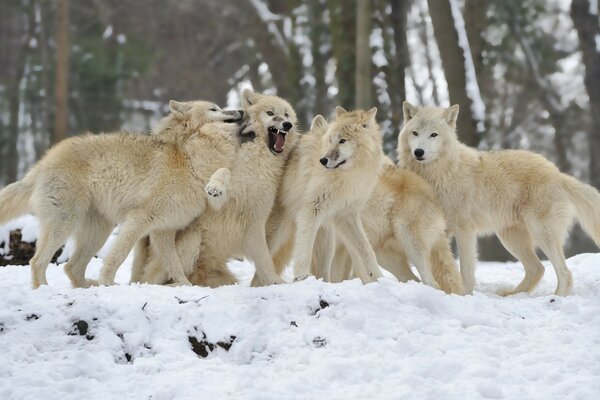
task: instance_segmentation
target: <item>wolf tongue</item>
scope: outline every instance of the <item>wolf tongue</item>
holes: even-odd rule
[[[276,151],[281,152],[279,151],[283,151],[285,140],[284,141],[284,136],[279,133],[275,133],[274,135],[275,139],[274,147]]]

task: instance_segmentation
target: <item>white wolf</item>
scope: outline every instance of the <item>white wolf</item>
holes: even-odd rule
[[[319,228],[324,225],[323,233],[327,234],[328,225],[336,226],[338,235],[348,247],[356,268],[357,275],[365,282],[376,281],[381,275],[375,255],[368,241],[361,222],[360,213],[376,183],[377,177],[383,166],[382,138],[375,118],[377,110],[347,112],[339,106],[336,110],[336,119],[330,126],[321,115],[314,118],[309,135],[304,135],[292,153],[278,195],[277,206],[269,221],[269,238],[271,253],[277,257],[277,267],[281,268],[286,262],[282,257],[282,250],[291,248],[289,242],[294,241],[293,252],[295,280],[300,280],[310,275],[313,248]],[[317,261],[319,268],[327,268],[334,250],[332,241],[330,248],[324,247]],[[321,238],[316,248],[320,251],[327,238]]]
[[[408,262],[410,260],[416,267],[423,283],[433,287],[438,287],[447,293],[464,294],[461,278],[445,231],[446,227],[443,211],[436,194],[431,186],[415,173],[395,166],[391,160],[386,157],[386,165],[366,205],[361,212],[362,222],[370,242],[375,252],[380,265],[392,273],[399,281],[416,280]],[[331,267],[329,277],[332,282],[338,282],[350,277],[351,265],[346,248],[338,243],[334,260]]]
[[[85,271],[89,261],[104,243],[116,224],[121,224],[118,236],[104,261],[100,279],[101,284],[113,284],[116,271],[138,239],[149,234],[164,257],[169,259],[170,273],[177,282],[188,283],[174,250],[175,230],[185,226],[206,209],[207,196],[203,189],[218,167],[209,166],[207,160],[211,159],[219,166],[228,165],[233,160],[237,146],[236,133],[239,129],[238,124],[208,124],[213,121],[223,121],[241,118],[241,112],[225,112],[211,102],[170,103],[172,113],[162,124],[163,128],[186,136],[176,144],[164,142],[160,136],[122,133],[78,136],[64,140],[49,150],[23,179],[8,186],[0,192],[0,224],[31,211],[40,219],[40,235],[35,256],[31,259],[33,288],[47,283],[45,272],[52,256],[71,234],[75,235],[76,249],[64,268],[74,287],[87,287],[94,282],[85,279]],[[214,186],[206,189],[211,192],[222,192],[227,182],[227,174],[218,172]],[[226,151],[217,155],[206,148],[206,141],[218,141]]]
[[[246,90],[242,93],[242,105],[248,124],[241,137],[236,162],[232,165],[229,189],[230,194],[227,203],[218,211],[209,209],[189,226],[178,233],[176,242],[177,250],[183,262],[185,271],[193,285],[217,286],[236,283],[235,279],[227,269],[226,261],[234,257],[247,257],[256,264],[256,274],[252,284],[256,286],[284,282],[275,272],[265,237],[265,224],[273,206],[287,158],[297,139],[296,127],[297,121],[295,112],[288,102],[276,96],[265,95]],[[134,265],[133,281],[163,284],[169,280],[155,250],[151,247],[142,249]],[[213,148],[212,152],[218,152],[220,148]]]
[[[527,151],[517,150],[505,150],[486,152],[478,151],[459,142],[455,131],[459,108],[457,104],[447,109],[431,108],[417,108],[406,102],[403,106],[405,124],[399,136],[398,153],[401,165],[418,173],[434,187],[441,201],[451,233],[456,236],[462,277],[467,292],[471,293],[475,284],[474,273],[476,261],[476,239],[478,234],[496,233],[507,250],[524,264],[525,276],[515,289],[504,293],[509,294],[532,290],[543,276],[544,268],[534,251],[534,246],[539,246],[550,260],[556,272],[558,283],[555,294],[568,295],[572,286],[572,276],[566,264],[563,249],[563,244],[575,216],[596,244],[600,244],[600,195],[597,190],[561,172],[550,162],[541,156]]]

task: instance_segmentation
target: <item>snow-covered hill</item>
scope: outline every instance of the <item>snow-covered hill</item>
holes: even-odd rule
[[[519,264],[480,263],[477,273],[479,292],[469,297],[449,296],[418,283],[401,284],[388,278],[366,286],[355,280],[333,285],[312,279],[299,283],[261,288],[247,287],[254,267],[244,261],[229,264],[243,284],[215,289],[195,287],[176,288],[144,285],[127,286],[131,259],[118,272],[119,286],[72,290],[60,266],[50,265],[48,273],[50,286],[30,290],[30,267],[0,267],[0,399],[10,399],[292,399],[470,399],[491,398],[524,399],[600,399],[600,254],[583,254],[568,260],[575,279],[574,295],[562,299],[552,295],[556,279],[550,265],[539,288],[533,294],[501,298],[493,294],[497,289],[516,284],[524,272]],[[96,277],[102,261],[93,259],[87,274]]]

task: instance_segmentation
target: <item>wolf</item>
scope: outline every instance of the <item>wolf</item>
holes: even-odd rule
[[[32,259],[32,284],[34,288],[47,283],[45,272],[52,256],[70,235],[74,235],[76,244],[75,252],[65,266],[65,271],[74,287],[88,287],[96,282],[85,279],[85,271],[88,263],[104,243],[115,226],[120,223],[119,234],[104,260],[99,283],[112,285],[117,270],[138,239],[150,233],[154,244],[171,267],[169,273],[178,283],[190,283],[183,273],[174,248],[175,231],[187,225],[206,210],[208,197],[225,191],[229,172],[217,168],[229,165],[234,159],[237,146],[236,135],[239,125],[223,122],[242,118],[240,111],[224,111],[211,102],[199,101],[190,103],[170,102],[171,113],[161,124],[163,130],[185,137],[176,144],[163,141],[160,135],[121,133],[77,136],[64,140],[49,150],[22,180],[9,185],[0,192],[0,225],[29,211],[34,213],[40,220],[40,233],[36,251]],[[223,152],[214,155],[207,143],[219,142]],[[215,168],[206,161],[215,161]],[[212,174],[215,181],[208,182]]]
[[[416,266],[422,282],[435,288],[439,288],[448,293],[465,294],[458,268],[454,259],[446,232],[446,223],[441,205],[432,187],[422,178],[415,173],[398,167],[386,156],[386,164],[368,201],[361,213],[361,219],[370,243],[376,254],[379,265],[389,271],[400,281],[417,280],[410,268],[409,260]],[[330,281],[338,282],[350,277],[351,264],[347,250],[343,244],[338,243],[329,274]]]
[[[275,271],[266,241],[265,224],[273,206],[287,160],[298,138],[296,113],[291,105],[282,98],[245,90],[241,97],[246,123],[239,137],[240,145],[231,173],[229,201],[219,210],[208,209],[203,215],[177,234],[176,245],[178,254],[184,265],[184,269],[192,284],[212,287],[237,283],[225,265],[228,259],[245,257],[254,262],[257,270],[251,285],[258,286],[284,282]],[[151,246],[143,249],[140,260],[134,262],[136,273],[132,275],[132,282],[142,282],[160,284],[168,283],[169,279],[155,249]]]
[[[316,257],[318,268],[325,268],[333,254],[333,246],[321,246],[329,235],[328,226],[335,226],[337,234],[346,244],[354,262],[357,274],[365,283],[377,280],[381,275],[375,254],[368,241],[360,217],[360,211],[366,203],[383,166],[382,138],[376,119],[376,108],[366,111],[360,110],[349,112],[338,106],[335,120],[330,126],[320,114],[314,118],[308,135],[303,136],[291,154],[277,199],[277,206],[270,218],[268,238],[271,252],[276,258],[278,272],[286,264],[282,252],[289,254],[285,249],[293,248],[294,270],[295,280],[301,280],[311,275],[312,255],[318,233],[327,237],[318,239],[316,250],[321,254]]]
[[[459,142],[456,133],[456,123],[459,111],[458,104],[448,108],[418,108],[405,101],[403,109],[405,123],[399,135],[397,152],[401,165],[417,173],[433,186],[441,202],[449,229],[456,239],[460,260],[460,268],[466,292],[472,293],[475,283],[474,274],[477,257],[476,239],[479,234],[495,233],[507,250],[523,264],[526,275],[514,289],[501,293],[506,295],[533,290],[544,274],[544,268],[535,252],[535,246],[539,246],[553,265],[557,276],[556,295],[567,296],[572,288],[572,275],[565,262],[563,244],[575,218],[598,245],[600,241],[600,195],[596,189],[560,172],[554,164],[537,154],[521,150],[478,151]]]

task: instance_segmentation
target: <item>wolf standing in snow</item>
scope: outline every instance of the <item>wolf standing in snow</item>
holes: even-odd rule
[[[291,155],[278,196],[277,206],[269,222],[269,238],[271,253],[277,256],[279,269],[285,264],[280,251],[290,247],[288,242],[296,240],[293,246],[294,271],[295,279],[300,280],[310,275],[315,238],[321,226],[325,225],[321,233],[327,234],[328,225],[337,226],[336,233],[347,246],[356,267],[356,275],[365,282],[372,282],[382,276],[374,253],[369,243],[361,222],[360,213],[374,187],[383,164],[382,138],[375,118],[377,110],[346,112],[343,108],[337,107],[335,122],[329,125],[321,115],[314,118],[310,134],[303,136]],[[329,239],[330,246],[323,246],[324,236],[317,245],[325,248],[315,261],[319,268],[328,268],[334,249],[334,242]]]
[[[496,233],[506,249],[524,265],[526,275],[516,288],[503,294],[531,291],[543,276],[544,268],[535,252],[535,245],[539,246],[551,262],[556,272],[558,283],[555,294],[560,295],[569,295],[572,285],[572,275],[566,264],[563,249],[563,244],[575,217],[596,243],[600,245],[600,195],[596,189],[561,172],[550,162],[539,155],[523,150],[478,151],[459,142],[456,133],[456,125],[459,109],[458,104],[447,109],[433,108],[417,108],[406,102],[403,107],[405,125],[399,135],[398,154],[401,165],[416,172],[432,185],[438,194],[451,232],[456,238],[460,259],[460,267],[466,291],[471,294],[475,283],[474,273],[477,256],[476,241],[478,234]]]
[[[447,293],[464,294],[461,278],[447,238],[444,214],[436,194],[431,186],[415,173],[395,166],[390,159],[386,158],[386,164],[368,201],[361,213],[362,222],[370,242],[376,254],[379,264],[393,274],[400,281],[417,280],[410,268],[409,260],[416,266],[422,282],[433,287],[438,287]],[[351,263],[345,246],[338,244],[335,256],[331,266],[329,277],[332,282],[338,282],[350,277]]]
[[[266,241],[265,225],[274,203],[289,153],[294,147],[298,135],[296,131],[297,118],[294,110],[288,102],[276,96],[265,95],[245,89],[241,97],[247,125],[238,139],[241,143],[235,161],[232,166],[229,187],[229,200],[219,211],[209,209],[199,218],[178,233],[176,243],[178,253],[183,263],[185,271],[193,284],[213,287],[237,282],[226,266],[226,261],[234,257],[246,257],[255,263],[256,271],[253,287],[285,282],[276,274]],[[146,259],[137,273],[132,275],[132,280],[160,284],[166,283],[169,278],[159,260],[156,250],[149,246],[145,254]],[[221,149],[215,146],[210,150],[217,153]]]
[[[32,282],[34,289],[46,283],[46,269],[53,255],[72,233],[76,242],[75,251],[64,268],[74,287],[87,287],[93,283],[84,277],[87,264],[104,243],[116,224],[121,224],[118,236],[104,261],[99,283],[112,285],[117,270],[136,242],[142,237],[149,234],[154,245],[170,267],[169,274],[176,283],[189,284],[175,251],[175,231],[189,224],[193,219],[205,211],[208,197],[225,191],[229,172],[225,170],[217,171],[218,167],[229,165],[233,159],[238,145],[236,135],[240,126],[221,122],[241,119],[240,111],[223,111],[213,103],[201,101],[190,103],[170,102],[171,113],[161,124],[162,129],[185,137],[176,143],[164,142],[161,136],[123,133],[78,136],[64,140],[49,150],[23,179],[8,186],[0,192],[0,225],[27,212],[33,212],[40,220],[40,234],[35,255],[32,259]],[[205,143],[214,141],[220,143],[223,152],[215,155]],[[206,185],[213,172],[215,180]],[[207,159],[214,160],[210,166]]]

